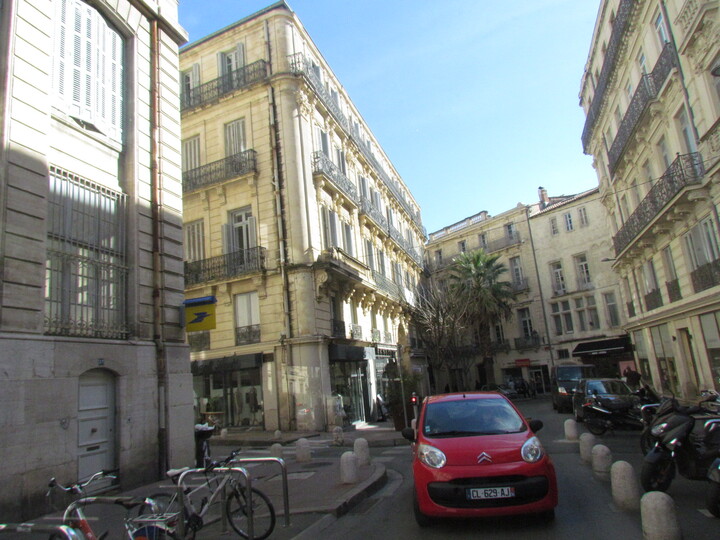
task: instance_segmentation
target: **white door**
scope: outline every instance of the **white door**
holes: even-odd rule
[[[115,383],[114,376],[105,370],[95,369],[81,375],[79,385],[78,434],[78,479],[87,479],[99,470],[115,469],[115,450],[116,446],[115,435]],[[88,491],[93,492],[101,490],[113,482],[108,480],[93,483]]]

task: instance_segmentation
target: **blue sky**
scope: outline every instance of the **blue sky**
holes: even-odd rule
[[[600,0],[288,0],[421,207],[423,221],[428,234],[485,209],[493,216],[522,203],[536,202],[538,186],[544,186],[551,196],[579,193],[598,185],[591,158],[583,154],[580,139],[584,121],[578,93]],[[194,41],[274,3],[269,0],[179,0],[180,21]]]

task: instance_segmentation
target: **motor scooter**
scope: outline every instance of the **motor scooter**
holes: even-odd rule
[[[641,485],[645,491],[666,491],[671,484],[677,470],[683,477],[693,480],[705,480],[716,458],[720,457],[720,415],[711,415],[702,406],[682,407],[675,402],[667,407],[675,409],[657,418],[653,424],[650,431],[656,442],[645,457],[641,472]],[[710,396],[706,400],[715,400],[715,396]]]
[[[622,429],[639,430],[643,429],[643,424],[638,403],[632,400],[602,397],[595,393],[588,396],[586,401],[583,405],[583,418],[589,431],[596,435],[601,435],[609,430]]]

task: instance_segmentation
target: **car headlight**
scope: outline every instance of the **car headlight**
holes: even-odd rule
[[[418,459],[427,466],[438,469],[443,467],[447,462],[445,454],[435,447],[423,443],[418,445],[417,453]]]
[[[560,394],[567,395],[568,393],[564,386],[559,386],[558,389],[558,393]]]
[[[534,463],[540,460],[544,455],[544,450],[538,438],[534,436],[526,441],[523,445],[521,449],[521,455],[524,461],[530,463]]]
[[[659,437],[664,431],[667,427],[668,423],[662,423],[657,425],[656,425],[651,428],[651,434],[655,437]]]

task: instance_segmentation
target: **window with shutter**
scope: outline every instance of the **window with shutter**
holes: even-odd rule
[[[245,144],[245,119],[239,119],[226,124],[225,125],[225,147],[226,157],[234,156],[234,155],[242,153],[246,149]]]
[[[196,169],[201,166],[200,155],[200,136],[196,136],[191,138],[187,139],[182,142],[182,148],[181,165],[183,173]]]
[[[189,262],[201,260],[205,258],[204,249],[204,224],[203,220],[199,220],[188,223],[184,225],[185,233],[185,255],[184,260]]]

